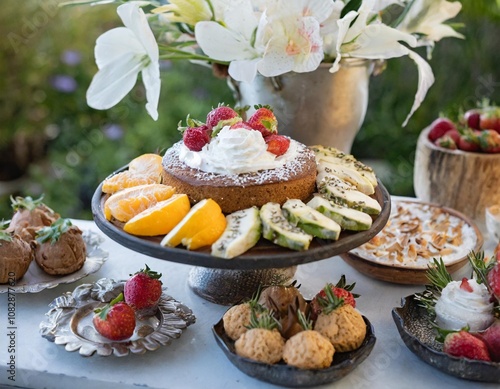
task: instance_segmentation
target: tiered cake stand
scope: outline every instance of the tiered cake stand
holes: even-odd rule
[[[150,237],[144,238],[131,235],[123,231],[123,224],[115,221],[111,222],[106,219],[103,211],[104,203],[108,196],[102,192],[102,182],[97,188],[92,199],[92,210],[95,223],[109,238],[130,249],[152,257],[193,266],[189,279],[189,285],[194,292],[209,301],[220,304],[229,305],[251,296],[259,285],[267,285],[288,281],[293,278],[297,265],[326,259],[346,252],[368,241],[384,227],[390,215],[390,196],[383,184],[379,182],[374,197],[381,205],[383,211],[374,219],[371,227],[368,231],[354,232],[343,231],[337,241],[314,239],[307,251],[299,252],[280,247],[262,238],[251,250],[236,258],[229,260],[211,256],[209,247],[200,250],[192,251],[179,247],[173,248],[161,246],[160,242],[163,237]],[[114,173],[125,170],[125,167]]]

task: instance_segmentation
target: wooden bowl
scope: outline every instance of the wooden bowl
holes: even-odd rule
[[[466,152],[459,150],[448,150],[435,145],[428,139],[429,127],[422,131],[418,139],[416,151],[414,173],[414,189],[417,196],[420,200],[438,204],[458,210],[471,218],[480,225],[484,225],[486,207],[496,204],[500,204],[500,154],[493,154],[470,152]]]
[[[423,285],[429,283],[427,276],[427,268],[422,266],[416,267],[401,265],[379,263],[351,252],[347,252],[340,255],[343,260],[352,267],[361,273],[369,277],[383,281],[399,284],[416,285]],[[476,252],[482,248],[484,240],[481,232],[475,223],[469,218],[463,214],[453,209],[428,203],[423,203],[419,201],[401,201],[404,203],[417,203],[440,208],[450,215],[461,219],[472,228],[476,236],[476,241],[473,250]],[[464,255],[445,264],[447,271],[452,275],[468,264],[468,250]],[[384,233],[383,229],[380,234]]]

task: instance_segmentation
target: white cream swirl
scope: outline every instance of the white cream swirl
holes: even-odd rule
[[[278,157],[274,154],[267,151],[267,144],[259,131],[244,129],[231,129],[226,126],[207,144],[198,152],[189,150],[186,146],[182,145],[179,154],[179,159],[191,168],[198,169],[205,172],[227,175],[231,175],[254,172],[270,169],[274,169],[282,166],[296,157],[297,153],[297,144],[292,140],[289,148],[286,153]]]
[[[490,326],[494,320],[493,311],[493,303],[490,302],[490,295],[485,285],[477,283],[473,278],[467,281],[472,289],[472,292],[460,288],[461,281],[452,281],[442,290],[441,295],[435,306],[436,317],[436,321],[439,327],[450,330],[459,330],[469,325],[471,333],[484,330]]]

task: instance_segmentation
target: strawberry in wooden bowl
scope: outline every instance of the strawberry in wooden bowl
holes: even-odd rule
[[[441,117],[437,119],[421,132],[417,144],[415,159],[414,182],[415,193],[420,200],[427,202],[435,203],[455,209],[474,219],[480,224],[484,223],[484,211],[489,206],[500,203],[500,186],[493,184],[500,180],[500,135],[498,123],[500,119],[500,108],[492,105],[487,105],[477,109],[470,110],[456,118]]]

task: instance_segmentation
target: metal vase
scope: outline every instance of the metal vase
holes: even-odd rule
[[[363,122],[366,113],[369,93],[369,78],[373,71],[374,65],[372,61],[360,59],[345,59],[340,62],[341,68],[335,73],[330,73],[331,64],[322,64],[316,71],[305,73],[288,73],[275,77],[265,77],[258,75],[252,84],[230,80],[229,83],[238,104],[242,106],[248,105],[253,108],[248,111],[249,116],[254,110],[253,106],[257,104],[268,105],[272,107],[278,120],[278,132],[289,136],[298,141],[307,145],[315,145],[334,146],[345,152],[350,152],[355,137]]]

